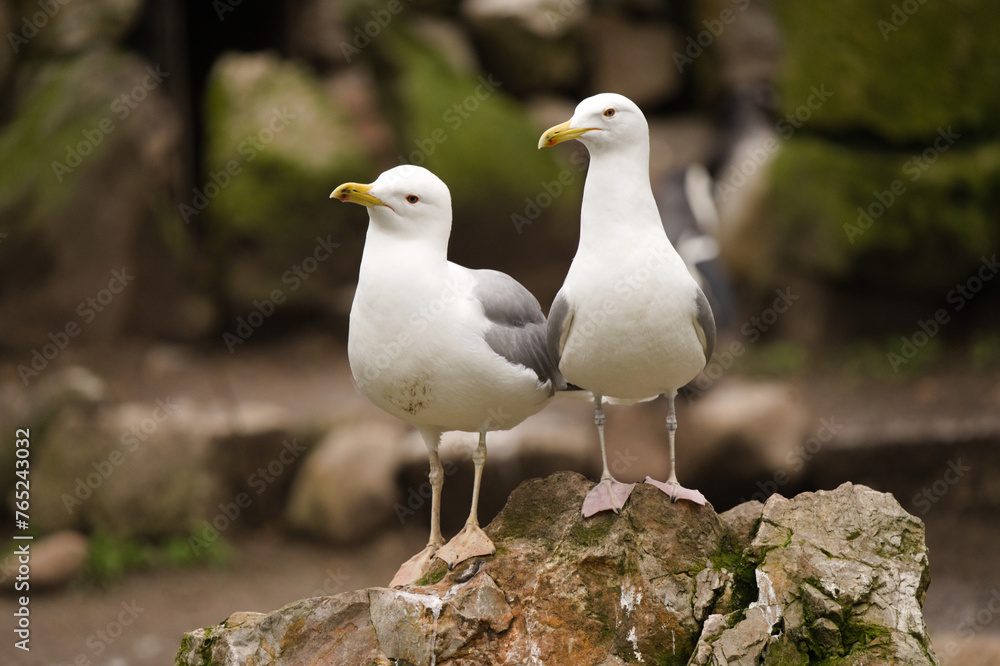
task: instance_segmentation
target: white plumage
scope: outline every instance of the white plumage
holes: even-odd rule
[[[451,197],[445,184],[424,168],[406,165],[386,171],[372,184],[344,183],[330,197],[367,206],[370,219],[350,321],[348,352],[351,369],[358,386],[378,407],[416,426],[428,447],[432,489],[432,526],[428,547],[401,567],[391,585],[403,585],[421,578],[435,555],[453,565],[471,556],[494,553],[493,544],[478,526],[477,509],[479,486],[486,455],[486,432],[511,428],[541,409],[564,383],[548,356],[545,343],[546,323],[537,300],[513,278],[493,270],[470,270],[446,260],[451,224]],[[443,473],[437,450],[442,432],[453,430],[480,432],[479,445],[473,457],[475,472],[472,505],[466,527],[446,545],[440,531],[440,507]]]
[[[617,482],[608,471],[603,429],[602,397],[628,402],[666,395],[669,401],[668,426],[671,455],[671,475],[666,484],[646,479],[672,495],[704,504],[701,494],[678,485],[674,469],[674,398],[678,390],[697,376],[709,360],[714,346],[715,324],[706,297],[667,238],[650,188],[648,126],[639,108],[622,95],[605,93],[581,101],[570,120],[546,131],[538,142],[540,147],[578,138],[589,150],[591,159],[583,194],[579,247],[549,314],[548,349],[566,380],[593,393],[604,464],[603,478],[584,503],[584,516],[606,509],[620,510],[634,485]]]

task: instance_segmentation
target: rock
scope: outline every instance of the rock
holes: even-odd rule
[[[83,3],[72,2],[40,3],[29,0],[21,0],[19,17],[24,16],[17,26],[16,34],[26,41],[15,40],[19,49],[23,48],[36,53],[41,52],[62,56],[76,53],[89,49],[112,46],[119,42],[140,18],[145,2],[141,0],[95,0]]]
[[[364,225],[349,227],[347,209],[328,199],[329,192],[343,181],[375,179],[369,149],[361,143],[344,109],[325,92],[321,81],[302,65],[281,59],[276,53],[225,54],[216,61],[207,83],[205,116],[206,128],[205,172],[209,176],[181,204],[182,215],[188,222],[207,225],[211,245],[220,249],[225,294],[240,315],[255,311],[254,301],[262,303],[265,313],[275,307],[335,311],[338,304],[331,301],[338,285],[357,272],[356,264],[336,260],[341,244],[363,242]],[[246,338],[234,335],[237,322],[227,322],[226,331],[240,344]],[[297,224],[286,224],[292,210]]]
[[[845,663],[936,664],[919,609],[928,581],[922,523],[905,513],[890,496],[848,483],[832,492],[806,493],[790,501],[777,496],[763,506],[761,520],[750,519],[762,506],[755,502],[721,520],[710,506],[675,503],[648,484],[638,486],[621,514],[605,514],[585,520],[580,517],[580,503],[592,484],[576,473],[563,472],[522,483],[487,530],[497,547],[496,555],[464,563],[451,572],[440,562],[421,583],[404,590],[374,588],[300,601],[268,614],[238,613],[219,625],[186,633],[177,657],[177,664],[237,664],[276,660],[284,664],[329,663],[386,663],[393,659],[416,666],[497,663],[595,664],[654,663],[666,664],[721,663],[805,664],[829,657],[843,658]]]
[[[75,531],[66,530],[50,534],[32,542],[30,546],[31,588],[42,590],[62,588],[76,580],[82,573],[88,556],[89,548],[86,537]],[[0,566],[1,571],[16,570],[16,554],[10,554]],[[13,587],[9,587],[4,591],[14,593]]]
[[[368,38],[363,31],[363,24],[356,26],[349,24],[346,9],[344,3],[332,3],[319,0],[305,0],[289,6],[286,42],[291,56],[309,62],[324,66],[349,64],[354,57],[355,39],[363,43],[358,34]]]
[[[243,403],[244,412],[227,413],[168,395],[150,402],[107,405],[69,405],[50,418],[52,422],[32,439],[32,524],[43,532],[65,529],[98,530],[124,537],[159,537],[169,535],[208,534],[212,539],[235,523],[246,527],[280,515],[288,486],[314,437],[307,428],[287,426],[267,405]]]
[[[482,58],[485,70],[492,73],[503,82],[507,90],[516,95],[563,92],[570,93],[584,80],[586,59],[580,41],[581,21],[587,14],[586,9],[575,4],[572,11],[560,13],[554,2],[530,0],[514,3],[474,0],[463,5],[463,12]]]
[[[388,118],[398,140],[397,161],[424,166],[440,177],[451,189],[454,217],[449,256],[462,265],[486,266],[515,274],[550,260],[555,237],[576,232],[579,222],[578,200],[583,183],[578,170],[566,164],[564,153],[536,150],[539,133],[510,94],[504,77],[492,73],[468,74],[454,71],[435,46],[415,38],[406,27],[393,22],[385,29],[394,31],[368,47],[374,63],[387,74],[377,80]],[[522,235],[531,231],[531,242],[526,242]],[[502,248],[516,247],[518,251],[502,252]]]
[[[704,77],[718,76],[723,87],[730,92],[750,85],[763,84],[772,85],[778,79],[781,69],[783,50],[782,34],[770,2],[719,0],[699,0],[692,11],[698,22],[689,29],[690,36],[697,45],[703,45],[707,35],[713,39],[704,47],[703,55],[693,57],[696,67],[701,57],[712,63],[714,72],[702,67],[698,73]],[[698,52],[685,41],[685,54]],[[682,59],[681,65],[687,65]]]
[[[896,145],[921,145],[934,140],[940,128],[950,128],[965,135],[997,136],[1000,102],[1000,43],[991,38],[995,5],[988,0],[971,0],[957,7],[941,3],[882,4],[856,0],[814,9],[792,0],[779,0],[772,3],[784,33],[786,46],[783,71],[780,78],[781,102],[780,116],[795,112],[812,98],[816,105],[815,91],[823,87],[831,93],[808,121],[810,131],[840,136],[864,132]]]
[[[367,536],[393,515],[393,506],[397,499],[396,478],[405,451],[398,445],[403,429],[402,424],[374,421],[343,425],[330,432],[305,460],[292,485],[285,512],[289,526],[311,535],[339,543],[351,543]]]
[[[0,131],[0,149],[7,158],[0,163],[0,217],[8,223],[0,250],[0,345],[19,351],[18,371],[25,386],[31,385],[63,349],[88,342],[117,340],[126,326],[131,334],[153,334],[188,339],[201,335],[211,321],[211,310],[193,288],[193,247],[173,211],[170,189],[179,172],[180,115],[161,85],[171,74],[135,56],[106,50],[51,61],[21,72],[27,83],[17,98],[13,119]]]
[[[770,220],[764,233],[767,254],[756,261],[827,282],[851,281],[875,286],[884,294],[920,293],[936,301],[959,281],[964,281],[981,266],[984,249],[1000,245],[1000,229],[995,223],[1000,213],[1000,143],[990,142],[960,146],[961,140],[942,131],[937,146],[944,151],[933,149],[934,136],[927,145],[930,153],[919,150],[880,152],[859,149],[818,138],[796,137],[778,152],[770,170],[769,205]]]
[[[774,664],[813,663],[825,659],[844,659],[844,663],[937,664],[920,610],[930,578],[922,521],[906,513],[891,495],[846,482],[836,490],[802,494],[791,500],[775,495],[764,505],[759,528],[746,554],[756,565],[757,601],[725,618],[725,624],[701,636],[693,664],[759,663]]]
[[[463,16],[473,24],[482,24],[490,22],[509,21],[522,29],[541,37],[552,37],[564,34],[570,29],[581,24],[588,14],[588,4],[583,0],[465,0],[461,7]]]
[[[595,66],[588,85],[589,93],[614,92],[625,95],[641,107],[653,106],[668,101],[679,92],[683,80],[671,57],[683,46],[675,28],[668,23],[653,21],[636,22],[627,20],[617,13],[595,14],[590,20],[587,32],[587,50],[591,52]]]

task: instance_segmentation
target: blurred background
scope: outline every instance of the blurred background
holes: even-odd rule
[[[426,454],[418,436],[368,403],[353,385],[346,359],[347,319],[367,224],[364,211],[327,199],[341,181],[369,182],[399,162],[424,165],[450,185],[456,210],[450,257],[460,264],[504,270],[528,286],[547,310],[574,254],[587,153],[578,143],[537,151],[541,131],[570,117],[578,100],[603,90],[623,93],[641,106],[651,125],[651,177],[668,233],[711,298],[721,334],[715,357],[679,402],[678,465],[684,484],[701,489],[719,512],[745,501],[860,482],[890,493],[927,524],[932,576],[924,613],[939,656],[946,665],[1000,663],[1000,278],[1000,33],[995,6],[985,0],[794,2],[790,0],[288,0],[271,2],[130,0],[0,0],[0,312],[0,549],[14,550],[13,534],[33,533],[30,654],[2,645],[3,664],[170,664],[184,630],[217,623],[235,611],[270,611],[297,599],[386,584],[397,567],[426,543],[429,514]],[[485,525],[521,480],[568,468],[597,478],[600,458],[589,404],[561,400],[514,430],[492,436],[479,517]],[[608,409],[609,453],[614,474],[625,480],[667,474],[663,403]],[[445,532],[450,537],[463,522],[471,492],[473,434],[446,439]],[[17,526],[15,431],[30,429],[30,521],[26,531]],[[2,616],[13,617],[16,561],[0,560]]]

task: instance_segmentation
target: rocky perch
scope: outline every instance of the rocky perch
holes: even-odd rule
[[[848,483],[836,489],[743,504],[720,515],[711,508],[676,502],[650,486],[638,485],[621,515],[605,514],[582,520],[579,508],[592,483],[576,473],[563,472],[522,483],[486,530],[497,546],[496,555],[464,563],[449,573],[442,562],[422,583],[404,591],[374,588],[298,601],[268,614],[236,613],[218,625],[185,634],[176,664],[385,664],[458,666],[488,664],[811,664],[937,664],[920,609],[930,579],[922,521],[906,513],[891,495]]]

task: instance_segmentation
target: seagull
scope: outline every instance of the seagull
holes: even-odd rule
[[[349,325],[348,354],[352,374],[361,391],[381,409],[417,427],[428,449],[432,495],[430,538],[426,548],[404,564],[389,585],[396,587],[414,583],[426,573],[435,555],[452,567],[468,558],[493,554],[496,548],[478,524],[477,507],[488,431],[509,429],[542,409],[565,383],[546,352],[546,321],[538,302],[526,288],[506,274],[492,270],[472,270],[450,262],[447,253],[452,220],[451,197],[446,184],[422,166],[402,165],[384,172],[372,184],[344,183],[332,191],[331,198],[368,207],[369,223]],[[443,431],[479,432],[479,442],[474,454],[474,486],[470,513],[464,528],[445,545],[439,525],[443,472],[438,449]]]
[[[581,512],[586,517],[605,510],[620,511],[635,486],[617,481],[609,472],[604,434],[603,398],[628,404],[665,395],[668,403],[667,426],[670,456],[670,475],[666,482],[644,479],[672,497],[705,505],[704,495],[677,483],[675,461],[675,434],[677,426],[674,404],[677,391],[701,373],[714,349],[716,328],[709,302],[665,233],[650,186],[648,125],[641,111],[632,101],[618,94],[602,93],[581,101],[570,120],[546,130],[539,140],[539,149],[574,139],[586,145],[591,157],[583,194],[579,245],[564,282],[549,311],[547,339],[550,354],[565,380],[592,393],[603,462],[602,478],[586,497]]]

